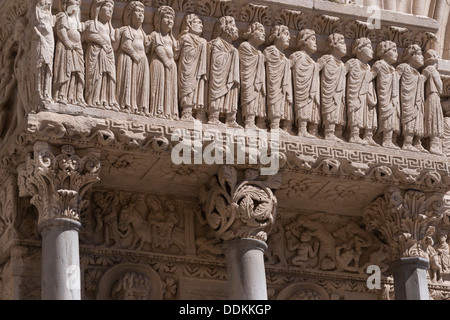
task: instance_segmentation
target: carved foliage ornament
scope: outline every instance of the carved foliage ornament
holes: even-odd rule
[[[83,199],[85,194],[91,185],[99,180],[100,162],[96,155],[89,154],[82,157],[76,155],[73,147],[66,145],[61,148],[61,152],[58,156],[52,151],[47,143],[43,142],[39,142],[35,144],[33,158],[29,155],[26,164],[26,168],[20,172],[19,177],[20,196],[32,196],[31,203],[36,206],[39,212],[39,223],[54,218],[65,218],[79,221],[80,212],[88,205],[88,200]]]
[[[271,176],[265,181],[258,180],[259,171],[249,169],[245,171],[245,177],[242,182],[238,182],[238,172],[234,167],[230,166],[221,167],[217,176],[212,179],[208,187],[201,190],[200,196],[200,200],[203,205],[205,218],[211,228],[216,231],[216,237],[225,241],[232,240],[238,238],[251,238],[266,241],[275,221],[277,200],[271,189],[277,189],[281,184],[281,175]]]
[[[421,257],[428,258],[427,249],[427,242],[434,233],[435,227],[444,214],[443,196],[438,194],[428,195],[419,191],[411,190],[404,192],[397,188],[393,187],[387,190],[384,195],[373,201],[371,205],[365,210],[363,219],[366,225],[366,229],[373,232],[383,241],[389,246],[391,259],[393,261],[400,258],[409,257]]]

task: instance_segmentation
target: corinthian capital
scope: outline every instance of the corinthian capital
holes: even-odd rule
[[[389,246],[391,261],[402,258],[413,257],[418,257],[429,258],[429,248],[432,244],[432,238],[436,227],[438,227],[444,216],[444,195],[440,194],[427,194],[413,190],[403,191],[397,188],[388,188],[384,195],[373,201],[365,211],[363,217],[367,230],[374,232],[379,238]]]
[[[39,225],[47,220],[57,218],[63,218],[78,221],[81,210],[89,203],[84,198],[85,194],[92,184],[99,180],[100,163],[98,154],[89,150],[79,151],[79,155],[75,154],[75,150],[72,146],[68,145],[63,146],[59,152],[44,142],[37,142],[34,146],[34,152],[28,156],[26,163],[19,171],[19,186],[20,196],[24,197],[27,196],[31,197],[31,203],[36,206],[39,212]]]
[[[226,241],[243,238],[248,238],[266,241],[275,221],[277,204],[277,200],[272,190],[279,188],[281,181],[281,174],[274,176],[268,176],[266,180],[261,180],[258,171],[249,169],[244,171],[240,178],[238,170],[231,166],[222,166],[219,170],[218,174],[212,178],[210,182],[200,191],[200,201],[202,204],[204,217],[211,228],[216,231],[216,237],[222,240]]]

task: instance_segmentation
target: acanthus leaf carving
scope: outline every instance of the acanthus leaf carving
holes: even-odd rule
[[[395,187],[391,187],[386,190],[383,196],[376,199],[366,208],[363,218],[367,230],[374,232],[389,248],[391,261],[405,257],[420,257],[429,258],[429,252],[428,247],[436,228],[444,216],[443,195],[437,194],[428,195],[422,192],[411,190],[403,191]]]
[[[239,16],[240,20],[248,23],[259,22],[264,25],[272,25],[273,21],[272,14],[272,10],[268,6],[264,5],[260,5],[252,3],[248,3],[242,7]]]
[[[314,31],[319,34],[329,35],[335,33],[340,33],[340,34],[344,33],[344,28],[343,21],[338,17],[323,14],[318,16],[314,17],[312,22]]]
[[[30,202],[37,207],[39,214],[39,223],[55,218],[64,218],[79,221],[80,213],[87,205],[85,197],[86,193],[92,185],[99,180],[99,174],[101,165],[97,154],[88,154],[83,157],[76,155],[74,147],[67,145],[62,147],[60,155],[56,155],[49,145],[44,142],[37,142],[34,147],[34,153],[32,157],[29,154],[25,167],[20,172],[19,176],[20,196],[28,196],[32,197]]]

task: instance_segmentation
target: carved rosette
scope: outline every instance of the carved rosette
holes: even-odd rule
[[[75,149],[68,145],[62,146],[60,154],[56,154],[46,142],[37,142],[34,147],[33,158],[29,154],[25,167],[19,173],[19,180],[20,196],[31,196],[31,203],[38,209],[39,215],[39,226],[43,222],[56,218],[62,218],[79,221],[80,213],[88,204],[88,200],[84,199],[85,194],[93,183],[99,181],[100,163],[98,154],[88,153],[82,157],[75,154]]]
[[[200,200],[203,206],[205,218],[211,228],[216,231],[216,237],[222,240],[227,241],[237,239],[250,238],[265,241],[275,222],[277,204],[277,200],[272,190],[280,187],[281,183],[281,175],[270,176],[265,180],[259,180],[259,172],[251,169],[245,170],[243,182],[238,182],[238,172],[234,167],[230,166],[221,167],[217,176],[213,177],[209,185],[203,188],[200,193]]]
[[[401,258],[414,257],[418,257],[429,258],[427,251],[429,241],[433,235],[436,227],[445,215],[444,196],[440,194],[427,194],[414,190],[402,191],[396,187],[392,187],[387,189],[384,195],[373,201],[365,211],[363,218],[367,230],[373,232],[384,242],[389,246],[391,262]]]

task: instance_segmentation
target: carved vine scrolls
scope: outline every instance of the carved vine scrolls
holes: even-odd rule
[[[206,220],[212,229],[215,230],[216,237],[225,241],[240,238],[252,238],[266,241],[268,234],[271,230],[275,221],[277,201],[271,189],[277,189],[280,185],[280,175],[275,176],[271,176],[265,181],[258,180],[259,171],[253,170],[246,170],[244,178],[242,182],[238,182],[238,172],[234,167],[230,166],[221,167],[217,176],[212,178],[209,184],[201,190],[200,200],[203,206]]]

